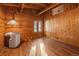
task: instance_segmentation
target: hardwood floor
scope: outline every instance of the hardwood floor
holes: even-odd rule
[[[60,42],[53,40],[45,38],[40,38],[33,41],[29,42],[23,42],[18,48],[12,49],[4,47],[1,49],[0,56],[79,56],[79,48],[74,47]]]

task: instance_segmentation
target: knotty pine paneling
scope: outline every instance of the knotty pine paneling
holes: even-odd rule
[[[65,11],[61,13],[56,15],[52,15],[51,12],[52,14],[51,10],[50,10],[43,14],[44,18],[44,32],[47,38],[48,37],[50,38],[53,39],[66,43],[74,46],[79,47],[79,10],[78,12],[79,8],[79,7],[78,3],[77,6],[75,3],[73,7],[73,4],[63,4],[64,6]]]
[[[4,8],[1,4],[0,7],[0,54],[2,49],[2,48],[4,45]]]
[[[5,27],[5,31],[8,32],[19,32],[21,35],[21,39],[25,41],[31,41],[32,40],[43,36],[43,34],[42,36],[43,32],[34,32],[34,20],[37,20],[39,21],[39,17],[35,15],[32,15],[20,13],[16,13],[15,18],[17,22],[17,24],[13,26],[11,25],[6,25]],[[7,10],[6,13],[6,19],[5,23],[6,23],[11,19],[12,19],[13,12],[12,9],[11,10]],[[36,16],[36,19],[35,18]]]

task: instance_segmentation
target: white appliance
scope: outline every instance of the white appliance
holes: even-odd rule
[[[8,35],[10,38],[8,38],[8,47],[11,48],[15,48],[19,46],[20,44],[20,33],[14,32],[9,32],[5,34],[6,38],[7,38]],[[6,42],[6,44],[7,44],[7,43]]]

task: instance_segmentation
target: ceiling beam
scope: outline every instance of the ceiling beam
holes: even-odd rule
[[[25,4],[23,2],[20,12],[23,12],[23,10],[25,6]]]
[[[22,9],[26,8],[27,9],[39,10],[40,10],[42,9],[38,7],[37,9],[35,6],[33,6],[22,4]],[[21,6],[20,5],[10,4],[1,4],[3,5],[13,7],[21,8]]]
[[[42,7],[48,7],[44,4],[40,3],[35,3],[35,5]]]
[[[18,4],[18,6],[14,4],[4,4],[6,3],[2,4],[3,5],[13,7],[20,7]]]
[[[57,6],[61,4],[59,3],[54,3],[56,4],[52,4],[37,14],[39,15],[51,9],[52,8],[56,7]]]
[[[25,8],[37,10],[41,10],[41,8],[35,6],[29,5],[25,5]]]

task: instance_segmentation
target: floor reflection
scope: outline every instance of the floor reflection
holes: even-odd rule
[[[32,47],[30,52],[30,56],[37,56],[35,55],[40,56],[47,56],[47,55],[44,43],[42,40],[38,40]],[[40,55],[39,53],[40,51]]]
[[[44,43],[43,42],[42,40],[40,43],[40,46],[41,56],[47,56],[47,55]]]
[[[35,56],[36,54],[36,45],[33,45],[30,52],[30,56]]]

